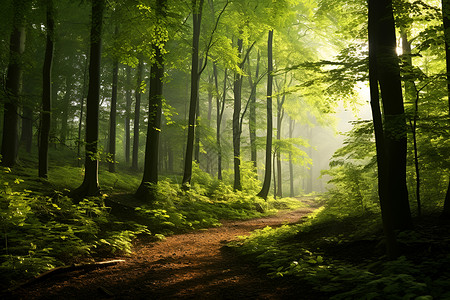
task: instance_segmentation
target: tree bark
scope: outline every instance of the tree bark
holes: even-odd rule
[[[272,96],[273,74],[273,59],[272,54],[273,34],[273,30],[270,30],[268,34],[268,44],[267,42],[268,50],[268,68],[267,91],[267,124],[266,149],[265,170],[265,174],[263,184],[261,191],[256,195],[266,200],[267,198],[270,188],[271,174],[271,163],[272,141],[273,122],[272,111]]]
[[[130,162],[131,137],[130,128],[131,104],[132,106],[131,91],[131,67],[127,65],[126,70],[126,94],[125,125],[125,161],[128,166]]]
[[[240,165],[240,138],[241,134],[240,129],[241,102],[242,102],[241,96],[242,84],[242,76],[237,72],[235,72],[234,77],[233,90],[234,98],[233,123],[233,151],[234,173],[234,190],[241,190],[242,188],[241,184]],[[238,42],[238,49],[239,57],[241,57],[242,50],[243,44],[243,40],[239,37]]]
[[[85,170],[85,174],[83,182],[80,187],[73,192],[73,196],[80,198],[86,196],[94,196],[99,195],[100,191],[98,180],[98,133],[99,125],[98,120],[99,114],[100,82],[101,44],[102,40],[103,14],[105,4],[104,0],[92,1],[92,17],[90,39],[90,52],[89,75],[89,85],[87,98],[86,121]]]
[[[163,90],[164,62],[161,45],[155,45],[153,46],[155,53],[154,61],[151,66],[150,77],[149,109],[148,122],[144,168],[144,172],[142,181],[136,193],[136,196],[144,196],[146,192],[150,192],[149,196],[151,201],[155,199],[154,191],[153,187],[149,189],[148,183],[157,184],[158,180],[159,156],[161,124]],[[165,18],[165,12],[166,0],[158,0],[156,9],[159,18]],[[164,22],[160,19],[158,22],[159,26],[164,26]]]
[[[67,136],[68,130],[68,116],[71,96],[72,94],[72,79],[70,75],[66,77],[65,84],[65,94],[63,100],[63,104],[61,120],[60,140],[60,144],[65,145],[66,143]]]
[[[109,148],[109,156],[108,169],[110,173],[115,173],[116,159],[115,160],[116,152],[116,127],[117,103],[118,81],[118,71],[119,67],[117,58],[114,58],[113,64],[112,93],[111,98],[110,115],[109,138],[109,144],[108,142]],[[117,27],[116,29],[116,35],[117,33]]]
[[[218,179],[222,181],[222,160],[221,137],[221,126],[223,114],[225,106],[226,95],[227,87],[227,69],[224,70],[224,83],[222,96],[219,95],[218,77],[216,64],[213,64],[214,80],[215,80],[216,100],[216,141],[218,157],[217,159],[218,167]],[[220,100],[222,97],[222,101]]]
[[[294,180],[292,154],[290,151],[289,156],[289,163],[290,189],[290,197],[294,197],[295,196],[294,187]],[[289,138],[292,139],[293,135],[294,128],[295,124],[295,120],[291,119],[289,123]]]
[[[142,59],[139,60],[137,71],[137,84],[135,92],[135,105],[134,116],[133,139],[132,162],[132,170],[138,170],[138,166],[139,144],[139,137],[140,117],[141,95],[142,74],[143,64]]]
[[[277,97],[277,140],[279,141],[281,140],[282,126],[282,121],[284,116],[284,112],[283,107],[285,100],[285,95],[283,92],[282,98]],[[282,172],[281,159],[281,155],[280,151],[277,151],[276,163],[277,169],[277,183],[276,183],[278,186],[277,190],[277,194],[279,197],[283,197],[282,186]]]
[[[442,0],[442,5],[443,23],[445,38],[445,44],[446,64],[446,68],[447,76],[446,74],[447,84],[447,94],[448,98],[449,116],[450,114],[450,47],[450,0]],[[449,182],[444,202],[443,210],[440,217],[443,219],[450,219],[450,179]]]
[[[192,0],[193,8],[193,31],[192,54],[191,77],[191,87],[189,111],[188,132],[184,166],[184,171],[182,183],[184,189],[189,189],[192,175],[192,162],[194,143],[195,129],[196,113],[199,89],[199,50],[200,30],[203,2],[203,0]]]
[[[47,10],[46,14],[47,18],[46,29],[46,48],[43,69],[43,83],[42,102],[41,121],[39,143],[39,177],[44,178],[48,178],[48,157],[49,137],[51,121],[52,83],[52,69],[54,45],[53,41],[54,39],[54,23],[53,0],[46,0]]]
[[[80,166],[81,158],[81,151],[82,137],[81,139],[82,131],[82,127],[84,115],[84,99],[86,95],[86,85],[87,77],[89,69],[89,57],[87,56],[86,58],[84,71],[83,78],[83,83],[81,92],[80,107],[80,114],[78,128],[77,152],[78,161],[78,165]]]
[[[411,228],[412,224],[406,181],[407,134],[399,66],[396,51],[396,43],[394,19],[392,9],[392,0],[383,0],[377,2],[378,16],[377,22],[378,32],[384,33],[377,35],[377,46],[376,50],[377,64],[377,74],[380,87],[384,113],[384,133],[387,164],[387,183],[389,196],[389,200],[392,204],[393,213],[396,217],[393,221],[394,228],[401,230]]]
[[[4,105],[3,129],[1,153],[2,165],[8,167],[15,165],[17,161],[18,151],[18,128],[19,124],[18,113],[18,106],[21,89],[22,69],[22,65],[21,61],[22,55],[25,49],[25,39],[26,35],[25,28],[25,11],[29,3],[29,0],[16,0],[13,4],[13,26],[10,38],[9,61],[5,85],[7,96]]]
[[[395,216],[390,197],[388,187],[388,171],[386,145],[381,109],[380,105],[378,63],[378,57],[379,29],[380,15],[377,0],[369,0],[368,16],[369,22],[368,33],[369,31],[369,66],[370,100],[372,111],[377,156],[378,176],[378,190],[384,231],[386,238],[386,242],[388,256],[392,258],[398,256],[398,247],[394,231],[394,220]]]
[[[257,158],[256,135],[256,86],[258,82],[259,75],[260,53],[258,50],[257,54],[257,58],[255,76],[253,77],[257,80],[253,83],[252,75],[248,76],[249,80],[250,89],[255,91],[251,95],[249,106],[249,130],[250,144],[251,160],[256,171],[257,168]],[[249,72],[250,74],[250,58],[248,61]]]

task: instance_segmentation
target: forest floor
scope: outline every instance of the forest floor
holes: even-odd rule
[[[131,256],[114,258],[125,260],[116,265],[89,271],[76,271],[55,275],[30,285],[17,289],[10,295],[11,299],[294,299],[318,299],[312,290],[284,279],[269,279],[264,271],[258,270],[254,264],[248,263],[224,245],[240,236],[248,235],[251,231],[269,226],[276,227],[285,224],[302,222],[300,220],[314,210],[313,208],[303,208],[293,211],[283,211],[274,216],[242,221],[223,221],[220,227],[170,236],[159,242],[148,242],[138,239]]]

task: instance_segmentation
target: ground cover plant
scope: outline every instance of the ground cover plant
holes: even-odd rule
[[[8,168],[4,168],[1,177],[2,184],[0,193],[2,240],[3,250],[0,259],[2,290],[53,268],[77,262],[85,262],[130,254],[132,250],[133,241],[139,236],[149,242],[161,239],[168,235],[203,228],[221,226],[220,220],[256,218],[274,213],[280,209],[293,209],[303,205],[294,199],[270,200],[266,202],[245,191],[234,192],[231,186],[213,179],[207,174],[197,168],[194,172],[193,187],[188,191],[182,191],[179,185],[172,183],[170,179],[163,180],[156,186],[158,198],[150,203],[134,198],[131,194],[140,182],[133,173],[113,174],[104,177],[102,183],[105,187],[101,196],[84,198],[76,204],[68,195],[70,190],[64,189],[71,180],[79,180],[81,168],[66,166],[53,168],[56,180],[45,181],[38,179],[31,173],[33,160],[22,161],[28,167],[18,167],[19,172],[15,174]],[[124,213],[124,208],[131,212]]]
[[[450,224],[446,222],[438,224],[431,219],[434,215],[422,220],[414,231],[406,231],[399,234],[399,242],[405,254],[393,260],[389,260],[385,255],[383,236],[378,215],[342,216],[338,210],[323,207],[300,224],[288,225],[278,228],[267,228],[254,232],[251,236],[227,245],[248,260],[267,272],[270,277],[296,278],[293,284],[314,289],[321,295],[333,299],[447,299],[450,295],[450,289],[448,285],[450,261],[448,240],[445,236],[450,229]]]

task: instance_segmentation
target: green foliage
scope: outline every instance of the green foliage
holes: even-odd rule
[[[367,258],[362,260],[352,258],[351,247],[355,247],[362,238],[366,240],[380,234],[380,226],[367,226],[367,217],[356,220],[346,217],[340,222],[330,218],[330,212],[322,208],[317,212],[309,216],[305,223],[296,225],[287,225],[274,229],[269,227],[253,232],[250,236],[229,244],[228,246],[266,271],[269,277],[286,277],[297,278],[305,288],[311,287],[319,293],[327,296],[331,299],[442,299],[447,298],[450,294],[446,281],[449,276],[450,257],[443,249],[441,254],[436,256],[428,251],[418,257],[414,255],[407,257],[403,256],[393,261],[388,261],[383,258],[370,256],[369,252],[373,252],[374,247],[369,244],[366,249],[356,248],[356,255]],[[408,245],[415,249],[421,245],[428,247],[441,247],[447,242],[439,240],[433,240],[428,232],[410,233],[403,234],[400,240],[403,245]],[[346,249],[342,257],[338,249]]]
[[[109,208],[105,206],[102,198],[90,198],[82,200],[78,205],[73,205],[71,199],[59,194],[52,198],[43,196],[34,195],[29,190],[14,191],[11,185],[18,185],[22,180],[15,180],[15,184],[3,180],[0,192],[0,226],[2,230],[2,252],[0,256],[0,273],[5,284],[12,281],[21,280],[31,277],[51,268],[90,257],[115,253],[127,254],[131,252],[131,241],[137,234],[149,232],[145,227],[134,224],[116,222],[109,213]]]

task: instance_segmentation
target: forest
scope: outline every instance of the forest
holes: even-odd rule
[[[2,0],[0,35],[0,165],[0,297],[7,299],[78,299],[82,298],[153,299],[450,299],[450,0],[74,0]]]

